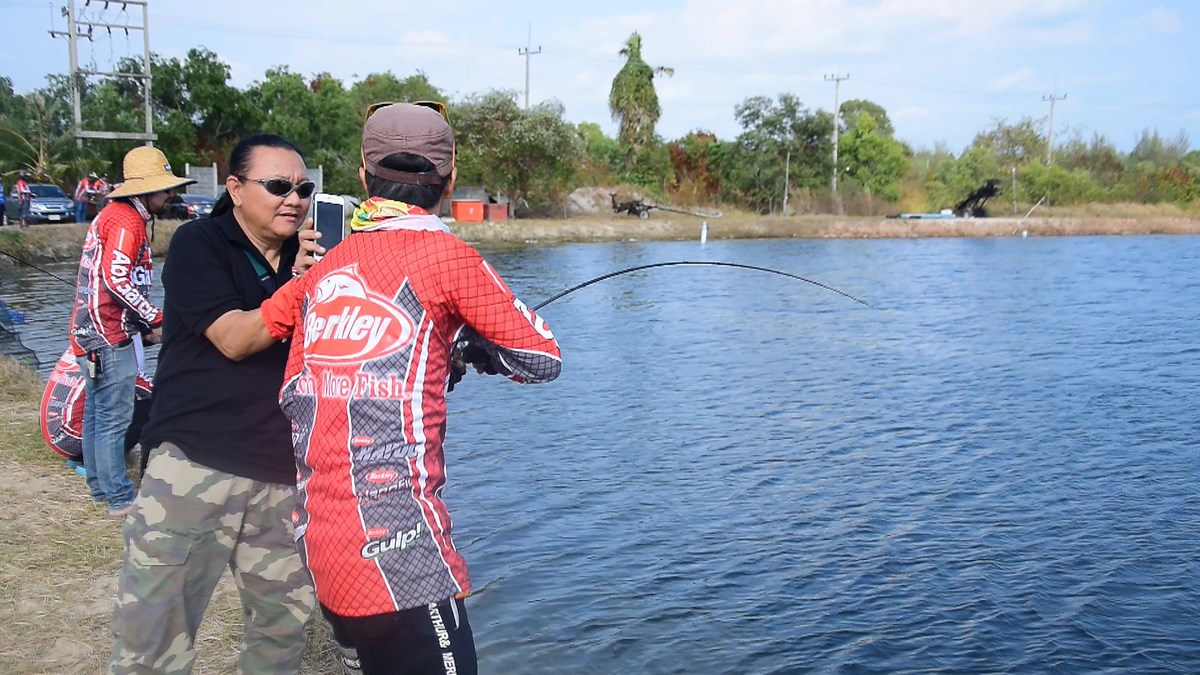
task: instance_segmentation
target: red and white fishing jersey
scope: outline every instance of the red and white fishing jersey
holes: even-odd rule
[[[291,281],[262,305],[264,323],[275,338],[293,337],[280,398],[281,406],[292,422],[299,486],[295,519],[298,546],[313,576],[320,602],[341,616],[365,616],[393,612],[467,594],[471,588],[466,566],[451,538],[452,522],[440,495],[446,479],[443,446],[446,423],[445,397],[453,342],[466,324],[496,347],[513,380],[532,383],[553,380],[561,370],[560,350],[548,326],[517,298],[490,265],[470,246],[448,232],[438,218],[422,213],[384,221],[371,231],[353,233],[302,278]]]
[[[146,235],[146,225],[151,216],[137,198],[127,201],[115,201],[105,207],[89,226],[84,242],[77,280],[76,295],[70,332],[72,351],[77,357],[96,349],[127,344],[136,336],[159,326],[162,322],[162,312],[149,298],[152,281],[152,266],[150,245]]]

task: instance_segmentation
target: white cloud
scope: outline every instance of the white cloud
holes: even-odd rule
[[[658,133],[670,139],[704,126],[726,139],[738,134],[732,109],[749,96],[792,93],[811,109],[831,110],[835,91],[825,74],[852,74],[840,87],[841,100],[864,98],[884,106],[897,121],[898,136],[915,143],[944,137],[963,145],[992,119],[1045,115],[1043,94],[1070,92],[1072,116],[1115,137],[1153,121],[1170,127],[1196,107],[1197,80],[1188,64],[1200,58],[1184,27],[1191,18],[1184,0],[970,0],[761,0],[743,5],[723,0],[610,0],[605,3],[556,3],[527,0],[453,0],[400,9],[392,0],[355,0],[326,13],[316,0],[294,0],[287,10],[245,0],[207,0],[200,16],[184,0],[155,0],[151,12],[153,51],[168,57],[183,58],[188,48],[206,46],[230,67],[234,86],[246,87],[279,64],[305,76],[326,70],[349,85],[371,72],[389,71],[402,78],[421,70],[452,99],[497,88],[523,92],[526,60],[518,55],[532,22],[532,46],[544,50],[530,59],[530,100],[559,99],[570,122],[595,122],[612,132],[606,102],[611,80],[623,63],[618,51],[634,30],[643,36],[643,56],[649,65],[675,67],[675,77],[655,81],[664,110]],[[46,37],[44,10],[17,8],[4,14],[9,37],[0,44],[0,62],[20,93],[41,85],[45,72],[65,71],[66,42]],[[1147,112],[1134,103],[1150,93],[1173,101]],[[33,62],[14,57],[29,52],[46,56]]]
[[[898,109],[889,115],[892,119],[913,119],[928,118],[932,112],[929,108],[922,106],[906,106]]]
[[[1005,74],[991,80],[989,87],[990,90],[996,92],[1007,92],[1029,84],[1034,78],[1035,72],[1027,68]]]
[[[1167,34],[1177,34],[1183,32],[1183,23],[1178,11],[1161,8],[1155,8],[1142,16],[1141,21],[1158,33]]]

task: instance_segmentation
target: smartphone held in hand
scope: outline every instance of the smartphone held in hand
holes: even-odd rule
[[[314,229],[322,235],[318,242],[327,252],[344,239],[346,229],[345,200],[342,196],[323,193],[316,193],[314,200],[315,207],[314,218]]]

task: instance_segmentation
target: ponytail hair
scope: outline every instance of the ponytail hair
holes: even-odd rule
[[[215,218],[231,211],[233,207],[232,199],[226,189],[216,200],[208,218]]]

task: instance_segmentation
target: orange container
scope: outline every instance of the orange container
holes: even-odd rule
[[[456,221],[471,222],[478,222],[484,220],[484,205],[482,201],[460,200],[456,200],[451,203],[451,215]]]
[[[484,206],[485,219],[489,221],[505,221],[508,217],[508,205],[501,203],[489,203]]]

